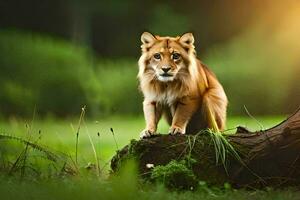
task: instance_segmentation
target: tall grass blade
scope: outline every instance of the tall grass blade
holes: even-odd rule
[[[86,106],[85,105],[82,109],[79,120],[76,134],[76,139],[75,154],[75,161],[77,165],[78,163],[78,150],[79,134],[81,126],[85,113]]]
[[[88,136],[93,152],[95,159],[97,171],[98,176],[100,176],[100,172],[101,173],[99,160],[96,149],[93,142],[89,132],[88,128],[84,122],[85,126],[86,132]]]
[[[113,128],[110,128],[111,134],[112,132],[113,137],[116,147],[117,150],[119,150],[119,149],[115,136]]]

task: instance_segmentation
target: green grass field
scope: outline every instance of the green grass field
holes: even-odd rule
[[[3,173],[0,179],[0,193],[3,199],[110,199],[190,199],[190,198],[197,199],[299,199],[300,193],[292,189],[287,189],[283,191],[279,191],[266,188],[266,190],[256,191],[238,190],[227,188],[216,188],[204,185],[199,188],[196,192],[172,192],[168,191],[161,186],[152,186],[139,183],[133,166],[130,164],[118,178],[106,178],[109,171],[109,160],[114,154],[116,150],[121,148],[128,143],[132,139],[139,139],[139,132],[144,128],[144,121],[142,117],[116,117],[118,116],[104,119],[90,120],[84,121],[80,127],[78,149],[78,166],[83,169],[90,163],[96,163],[95,158],[91,143],[89,139],[89,134],[101,164],[102,173],[99,179],[95,174],[86,174],[82,169],[80,174],[75,176],[61,177],[47,177],[47,168],[40,168],[46,175],[38,177],[28,175],[21,179],[14,175],[8,176]],[[53,151],[63,152],[69,155],[75,160],[76,131],[78,127],[78,119],[70,120],[55,120],[51,119],[43,120],[18,120],[13,118],[8,121],[0,121],[0,130],[1,134],[17,135],[23,138],[29,138],[48,148]],[[234,132],[233,128],[239,125],[245,126],[251,130],[256,130],[261,129],[261,125],[265,128],[269,128],[283,120],[286,116],[281,116],[273,117],[261,117],[257,118],[258,122],[248,117],[230,117],[227,124],[228,129],[233,129],[229,132]],[[3,160],[6,156],[13,164],[25,147],[18,146],[10,155],[6,155],[8,142],[0,140],[0,154]],[[168,128],[165,122],[161,122],[158,130],[162,133],[166,133]],[[111,127],[114,130],[115,140],[110,130]]]
[[[143,117],[116,117],[118,116],[104,119],[92,120],[82,123],[80,127],[78,151],[78,157],[81,164],[86,164],[89,162],[95,162],[92,147],[88,135],[90,135],[95,146],[102,165],[108,162],[118,148],[121,148],[127,144],[128,144],[131,139],[138,139],[140,131],[144,129],[144,121]],[[11,135],[16,135],[22,137],[26,137],[39,138],[39,130],[41,136],[39,143],[51,148],[49,149],[60,151],[69,154],[74,157],[75,153],[76,134],[78,126],[78,119],[70,120],[51,120],[51,119],[42,121],[38,120],[20,120],[12,119],[6,122],[0,122],[0,132]],[[231,133],[234,132],[234,128],[239,125],[249,128],[251,130],[257,130],[261,129],[259,122],[263,125],[263,128],[268,128],[282,121],[285,118],[280,116],[274,117],[267,117],[257,118],[259,123],[249,117],[232,117],[228,119],[227,126]],[[167,134],[168,126],[162,119],[159,125],[159,132],[163,134]],[[112,134],[109,128],[113,128],[117,145],[115,142]]]

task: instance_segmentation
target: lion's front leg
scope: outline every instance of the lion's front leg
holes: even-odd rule
[[[141,132],[140,137],[143,138],[150,137],[156,134],[157,126],[162,114],[162,107],[157,103],[152,101],[148,101],[146,99],[143,103],[143,107],[144,115],[146,123],[146,128]]]
[[[199,106],[199,104],[197,100],[189,99],[185,99],[183,100],[178,102],[174,107],[174,116],[172,122],[172,124],[169,130],[169,134],[175,135],[178,134],[185,134],[187,124],[194,113],[195,113]]]

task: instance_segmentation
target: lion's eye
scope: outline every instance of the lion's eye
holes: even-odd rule
[[[159,60],[160,58],[161,60],[161,55],[159,53],[155,53],[154,56],[154,58]]]
[[[172,56],[173,61],[174,60],[178,60],[180,58],[180,54],[178,53],[173,53]]]

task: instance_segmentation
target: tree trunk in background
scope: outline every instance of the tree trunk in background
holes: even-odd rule
[[[89,9],[86,5],[80,2],[79,2],[74,3],[69,5],[70,19],[70,33],[72,41],[77,44],[90,47],[91,45],[91,18],[93,13],[93,9]]]
[[[253,187],[257,188],[265,186],[270,186],[274,187],[300,185],[300,107],[293,115],[274,127],[266,130],[251,132],[242,127],[238,127],[235,135],[226,136],[229,142],[239,154],[243,162],[238,161],[234,156],[228,154],[227,160],[226,171],[222,164],[216,164],[215,159],[215,148],[210,136],[207,134],[202,134],[195,136],[174,136],[164,135],[148,139],[144,139],[137,141],[133,141],[117,153],[111,161],[111,166],[113,173],[119,170],[126,159],[134,157],[137,162],[140,175],[146,179],[150,178],[152,168],[147,168],[147,164],[152,164],[155,166],[168,164],[172,160],[181,160],[189,156],[196,160],[191,168],[197,178],[211,184],[222,185],[227,181],[236,187]]]

